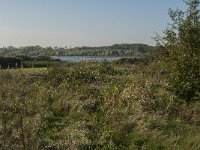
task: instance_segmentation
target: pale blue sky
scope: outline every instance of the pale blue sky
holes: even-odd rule
[[[111,45],[117,43],[143,43],[151,45],[155,44],[151,38],[155,36],[154,32],[162,33],[169,21],[168,10],[170,8],[176,9],[177,8],[183,9],[184,7],[182,0],[0,0],[0,47],[12,45],[17,47],[22,46],[34,45],[49,46],[92,46]]]

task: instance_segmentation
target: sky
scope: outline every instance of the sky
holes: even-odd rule
[[[182,9],[186,8],[182,0],[0,0],[0,47],[9,46],[16,46],[14,47],[39,45],[44,47],[51,46],[69,47],[80,46],[95,46],[110,45],[124,43],[142,43],[150,45],[154,45],[155,43],[152,37],[155,37],[155,32],[161,34],[166,27],[170,20],[168,16],[168,8],[176,9],[177,8]]]

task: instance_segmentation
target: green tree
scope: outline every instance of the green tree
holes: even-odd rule
[[[161,49],[160,61],[164,68],[167,72],[169,84],[170,89],[180,98],[188,103],[188,102],[193,101],[198,94],[200,89],[200,16],[200,12],[199,8],[200,0],[188,0],[183,2],[185,2],[187,6],[187,10],[183,11],[178,9],[176,10],[169,10],[169,15],[171,19],[171,22],[167,28],[164,32],[164,36],[162,37],[157,36],[156,39],[157,43]]]

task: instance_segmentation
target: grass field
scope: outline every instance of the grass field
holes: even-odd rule
[[[8,69],[0,70],[0,72],[5,72],[13,74],[17,74],[28,75],[35,75],[39,74],[39,75],[47,73],[47,68],[20,68],[18,69]]]
[[[165,79],[165,74],[162,73],[159,66],[155,62],[148,65],[117,64],[106,62],[99,63],[91,62],[79,63],[61,64],[47,68],[9,69],[0,71],[0,119],[0,149],[28,149],[32,150],[39,149],[49,149],[58,150],[62,149],[105,150],[150,149],[148,150],[167,149],[200,149],[200,138],[199,134],[200,130],[200,102],[195,102],[188,105],[182,102],[171,92],[167,88],[167,83]]]

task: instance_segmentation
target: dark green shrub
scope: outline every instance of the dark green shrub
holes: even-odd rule
[[[1,69],[12,68],[20,68],[21,66],[21,59],[14,57],[0,57],[0,67]]]

